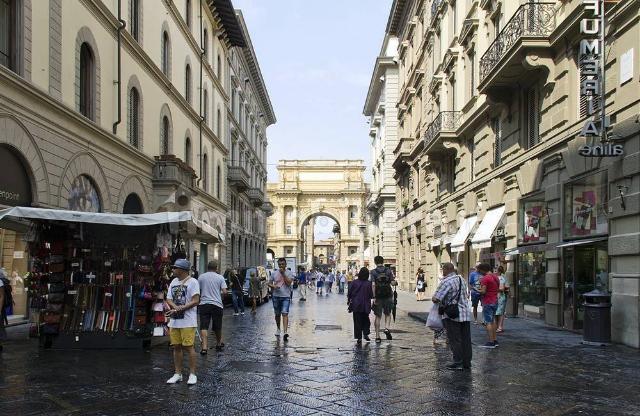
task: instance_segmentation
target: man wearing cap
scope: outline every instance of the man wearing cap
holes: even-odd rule
[[[167,302],[171,310],[166,314],[171,318],[168,326],[170,330],[170,342],[174,350],[174,357],[175,373],[166,383],[173,384],[182,381],[183,361],[183,351],[187,351],[189,355],[189,365],[190,373],[187,384],[192,385],[197,383],[196,370],[196,354],[194,346],[196,330],[198,325],[197,320],[197,306],[200,300],[200,287],[197,280],[190,276],[191,263],[185,259],[178,259],[172,267],[174,272],[174,278],[170,284],[167,296]]]

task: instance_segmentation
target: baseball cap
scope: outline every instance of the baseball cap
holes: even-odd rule
[[[188,271],[191,269],[191,265],[189,261],[185,259],[177,259],[172,267],[172,268],[176,268]]]

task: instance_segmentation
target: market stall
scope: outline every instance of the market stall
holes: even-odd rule
[[[15,207],[0,211],[0,227],[23,231],[28,244],[29,272],[24,281],[29,293],[28,304],[31,311],[31,335],[40,339],[42,346],[58,348],[138,348],[148,344],[152,336],[164,336],[166,332],[164,309],[165,292],[171,277],[170,264],[178,258],[188,258],[188,253],[185,242],[192,238],[202,241],[219,241],[220,237],[215,229],[193,217],[191,212],[164,212],[152,214],[108,214],[22,207]]]

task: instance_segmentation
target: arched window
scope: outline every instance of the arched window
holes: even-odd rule
[[[202,100],[203,104],[202,115],[204,122],[205,125],[208,124],[208,94],[207,89],[203,90],[203,95]]]
[[[165,31],[163,31],[162,38],[162,50],[161,65],[161,69],[165,76],[169,77],[170,65],[170,42],[168,33]]]
[[[140,99],[138,90],[136,88],[132,88],[129,92],[128,103],[128,135],[129,143],[136,148],[140,147],[139,127],[140,115]]]
[[[185,13],[185,20],[188,27],[191,28],[192,22],[192,14],[191,9],[192,9],[190,0],[186,0],[185,5],[186,8]]]
[[[79,112],[91,120],[95,120],[94,102],[95,92],[95,64],[94,55],[92,50],[88,43],[84,42],[81,46],[80,51],[79,90]]]
[[[206,62],[208,59],[208,32],[206,28],[203,29],[203,34],[202,47],[204,54],[204,58]]]
[[[191,90],[191,69],[189,64],[187,64],[185,70],[185,98],[188,103],[191,104],[191,95],[192,97]]]
[[[219,53],[217,56],[217,64],[216,68],[217,72],[217,76],[220,81],[222,81],[222,66],[221,57]]]
[[[160,147],[160,152],[163,156],[169,154],[169,144],[170,126],[168,117],[164,116],[162,120],[161,138]]]
[[[191,141],[189,137],[186,137],[185,142],[185,163],[189,166],[191,166],[192,162],[192,156]]]
[[[221,138],[222,122],[221,112],[219,108],[218,107],[216,116],[217,118],[217,127],[216,131],[218,138]]]
[[[219,199],[221,199],[221,168],[219,164],[217,165],[216,174],[216,197]]]
[[[208,183],[208,175],[209,171],[208,166],[208,158],[207,154],[204,154],[203,159],[203,166],[201,176],[202,182],[202,186],[204,191],[208,192],[209,188]]]
[[[135,40],[139,42],[140,40],[140,0],[130,0],[130,9],[129,30],[132,36]]]

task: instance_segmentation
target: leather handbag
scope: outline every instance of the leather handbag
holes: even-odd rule
[[[59,324],[61,319],[61,314],[58,312],[48,311],[46,311],[42,313],[43,322],[47,324]]]
[[[65,290],[65,284],[63,283],[50,283],[48,286],[48,291],[50,294],[53,293],[63,293]]]

